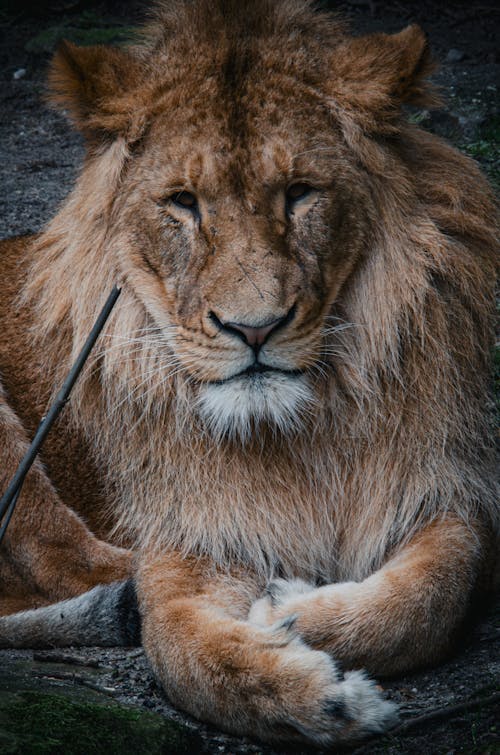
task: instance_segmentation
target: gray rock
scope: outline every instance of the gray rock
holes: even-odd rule
[[[464,57],[464,52],[460,50],[455,48],[451,48],[447,53],[445,61],[448,63],[457,63],[461,61]]]

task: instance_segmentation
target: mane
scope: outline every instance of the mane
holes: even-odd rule
[[[293,49],[301,50],[303,55],[305,50],[331,48],[345,35],[346,22],[337,15],[320,11],[313,0],[246,0],[204,0],[193,2],[182,0],[160,0],[153,6],[151,22],[145,26],[144,35],[145,43],[151,50],[169,52],[176,55],[188,45],[191,50],[204,43],[214,50],[214,41],[223,38],[233,40],[240,49],[252,41],[261,41],[265,44],[284,40]],[[312,60],[313,64],[320,61]]]
[[[127,243],[126,228],[109,237],[116,198],[134,148],[124,135],[93,149],[66,204],[31,247],[32,264],[20,304],[34,308],[34,338],[43,344],[47,370],[57,388],[72,363],[113,284],[118,283],[123,291],[95,353],[76,387],[67,418],[86,433],[108,477],[114,532],[144,548],[175,548],[187,553],[208,554],[219,566],[250,562],[258,572],[341,579],[348,573],[361,579],[380,565],[386,553],[411,537],[423,524],[450,511],[466,521],[473,517],[495,518],[490,432],[483,397],[487,394],[494,270],[495,208],[486,186],[471,162],[429,135],[400,121],[390,141],[373,140],[373,160],[366,153],[372,142],[363,141],[363,155],[374,168],[368,177],[378,213],[372,224],[372,248],[339,295],[325,323],[323,353],[313,378],[322,401],[305,412],[299,428],[281,432],[264,423],[244,441],[237,437],[218,437],[208,432],[195,411],[192,385],[161,332],[136,295],[117,261],[120,245]],[[313,13],[310,3],[260,1],[241,10],[240,2],[161,3],[134,54],[156,70],[166,54],[171,68],[196,39],[214,48],[221,28],[238,40],[302,39],[296,50],[329,49],[340,43],[345,28],[338,20]]]

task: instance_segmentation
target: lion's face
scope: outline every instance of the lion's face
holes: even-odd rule
[[[396,100],[410,99],[425,68],[423,35],[414,26],[393,37],[375,36],[371,42],[346,38],[341,27],[325,17],[312,15],[307,4],[292,7],[285,3],[233,15],[232,20],[209,3],[182,3],[162,10],[152,41],[134,53],[98,48],[78,49],[66,44],[53,64],[51,84],[55,100],[67,108],[92,143],[102,150],[102,137],[122,143],[127,159],[119,169],[107,234],[123,275],[167,341],[166,370],[178,370],[194,393],[199,412],[217,434],[236,432],[245,437],[251,426],[264,419],[286,429],[296,425],[301,413],[319,394],[315,386],[324,371],[325,343],[332,351],[332,308],[362,256],[368,254],[375,213],[368,171],[354,145],[363,129],[391,133]]]
[[[196,102],[178,106],[174,123],[168,111],[156,119],[141,154],[134,159],[117,203],[116,223],[127,230],[123,264],[129,281],[167,338],[177,361],[194,387],[201,414],[218,433],[236,431],[245,436],[253,420],[270,420],[283,428],[295,425],[302,409],[314,399],[314,385],[322,360],[326,328],[331,307],[366,244],[370,198],[346,153],[346,148],[327,115],[304,95],[290,93],[286,118],[271,125],[269,113],[279,109],[272,87],[261,84],[252,101],[262,105],[241,110],[237,129],[232,129],[226,114],[221,115],[217,90],[210,98],[211,109]],[[203,113],[193,123],[192,110]]]

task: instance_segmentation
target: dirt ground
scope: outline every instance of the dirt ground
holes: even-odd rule
[[[49,219],[70,189],[83,155],[80,137],[70,131],[63,117],[43,106],[44,69],[58,38],[66,37],[82,43],[118,42],[126,36],[131,25],[144,16],[145,3],[114,0],[104,2],[0,0],[0,237],[36,231]],[[500,6],[493,0],[447,3],[422,0],[418,2],[355,0],[329,4],[350,18],[354,32],[397,31],[412,21],[420,24],[428,34],[431,46],[442,67],[435,77],[445,96],[445,106],[435,113],[416,112],[410,117],[451,140],[478,160],[495,185],[500,188],[500,119],[498,106]],[[357,754],[500,753],[500,600],[493,601],[466,635],[456,656],[436,669],[420,672],[385,685],[388,695],[400,704],[402,723],[394,732],[353,748]],[[254,742],[228,737],[175,711],[167,702],[153,678],[141,650],[88,648],[36,653],[29,651],[0,651],[0,752],[84,752],[75,745],[19,744],[12,732],[2,738],[2,690],[14,694],[22,675],[22,691],[41,688],[60,694],[86,687],[98,696],[161,715],[184,726],[196,739],[188,739],[177,752],[244,753],[276,753]],[[173,746],[149,744],[139,752],[174,752]],[[102,751],[97,746],[88,753]]]

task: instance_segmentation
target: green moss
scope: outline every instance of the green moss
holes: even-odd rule
[[[198,736],[179,724],[165,719],[159,715],[121,706],[114,703],[107,704],[73,701],[64,696],[35,691],[0,696],[0,751],[4,755],[42,755],[46,753],[66,755],[135,755],[139,752],[153,755],[164,753],[171,755],[204,752],[203,743]]]
[[[32,53],[49,53],[54,51],[61,40],[65,39],[80,45],[107,44],[122,44],[131,40],[136,32],[132,27],[118,26],[92,27],[82,23],[77,26],[63,24],[48,27],[27,42],[25,46],[26,51]]]
[[[500,115],[494,115],[487,119],[487,120],[481,129],[481,134],[482,138],[492,143],[496,144],[497,148],[500,144]]]
[[[492,115],[485,120],[478,133],[478,139],[459,146],[464,152],[478,161],[485,172],[488,176],[496,192],[500,195],[500,116],[496,115]]]

